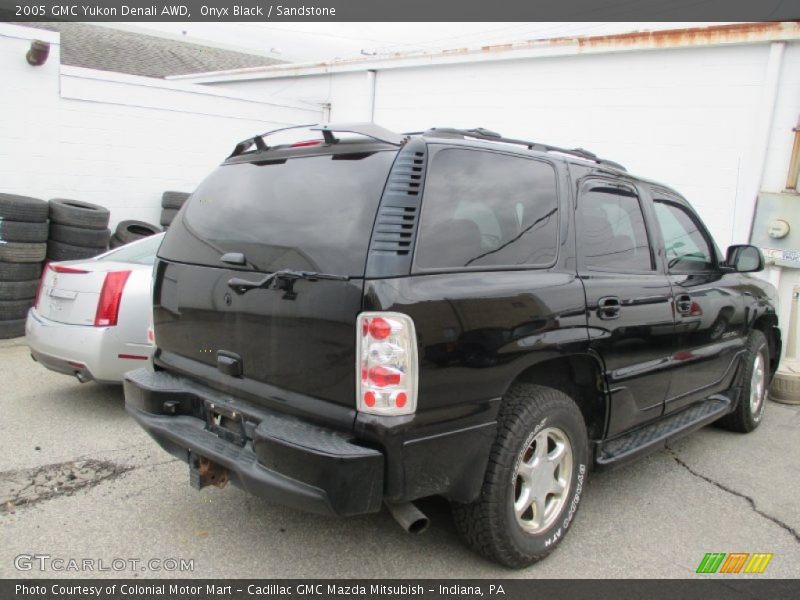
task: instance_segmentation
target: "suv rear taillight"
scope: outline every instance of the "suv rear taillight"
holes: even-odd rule
[[[131,271],[118,271],[108,272],[105,277],[98,303],[94,326],[98,327],[111,326],[117,325],[118,315],[123,289]]]
[[[357,359],[358,363],[357,408],[360,412],[383,415],[399,415],[414,414],[417,405],[418,363],[416,336],[413,320],[407,315],[389,312],[366,312],[359,315],[357,323]]]

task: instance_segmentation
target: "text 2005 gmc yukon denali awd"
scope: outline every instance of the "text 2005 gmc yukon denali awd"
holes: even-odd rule
[[[503,138],[489,131],[440,129],[405,136],[364,124],[314,127],[312,132],[287,131],[246,140],[201,184],[174,221],[161,246],[154,274],[155,369],[130,372],[125,382],[126,408],[161,446],[189,463],[190,481],[198,487],[230,481],[269,500],[324,514],[353,515],[380,511],[384,502],[408,529],[424,527],[424,516],[409,502],[436,494],[451,500],[456,525],[467,542],[485,556],[515,568],[543,559],[564,537],[578,508],[590,469],[612,466],[663,446],[670,439],[714,422],[741,433],[756,429],[763,416],[766,390],[781,353],[773,287],[748,273],[763,269],[763,257],[755,246],[733,246],[723,258],[697,215],[682,197],[670,188],[629,175],[621,166],[586,152]],[[273,139],[291,134],[304,141],[276,145]]]

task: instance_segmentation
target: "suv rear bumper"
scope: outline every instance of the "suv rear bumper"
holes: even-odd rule
[[[380,511],[383,499],[384,457],[383,452],[357,444],[345,434],[255,406],[185,378],[162,371],[156,372],[140,369],[126,374],[124,382],[126,409],[145,430],[168,452],[187,462],[194,456],[205,458],[226,469],[232,482],[248,492],[271,501],[316,513],[346,516]]]

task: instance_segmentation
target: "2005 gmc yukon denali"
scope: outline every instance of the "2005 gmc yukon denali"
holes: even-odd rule
[[[278,145],[273,140],[299,131],[261,135],[238,144],[232,155],[201,184],[172,224],[160,248],[154,276],[155,366],[129,373],[125,383],[126,408],[162,447],[189,463],[190,480],[197,488],[232,481],[254,495],[309,511],[342,516],[376,512],[385,504],[409,530],[425,528],[426,520],[410,501],[437,494],[452,502],[456,526],[473,549],[507,566],[521,567],[543,558],[564,538],[584,493],[589,470],[615,465],[663,446],[669,440],[713,422],[737,432],[752,432],[763,418],[767,386],[781,356],[773,287],[750,274],[763,268],[762,254],[753,246],[732,246],[723,258],[696,213],[675,190],[628,174],[623,167],[587,152],[504,138],[487,130],[436,129],[402,136],[375,125],[312,127],[314,139]]]

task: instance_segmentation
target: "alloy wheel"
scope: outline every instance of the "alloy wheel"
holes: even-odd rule
[[[572,477],[573,465],[573,450],[568,437],[560,428],[550,427],[535,434],[525,445],[521,451],[516,463],[514,481],[513,507],[517,522],[525,532],[535,534],[547,529],[556,519],[567,501]]]
[[[754,360],[750,384],[750,408],[751,414],[756,421],[760,418],[760,412],[766,391],[766,378],[764,357],[762,352],[758,352]]]

